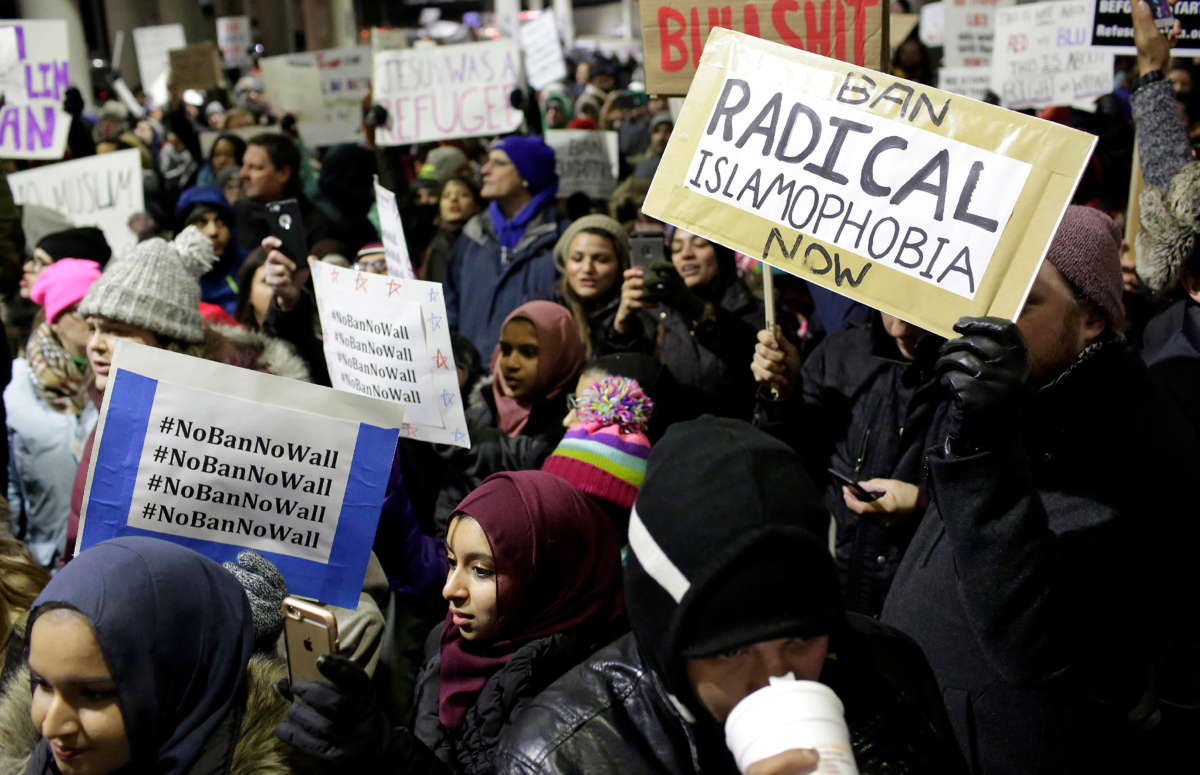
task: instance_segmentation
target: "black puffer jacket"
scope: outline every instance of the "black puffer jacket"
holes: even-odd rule
[[[611,628],[601,633],[565,632],[537,639],[521,647],[504,667],[490,677],[460,726],[454,730],[447,730],[438,720],[441,623],[430,634],[426,642],[427,661],[418,676],[415,703],[414,736],[431,749],[450,770],[471,775],[485,775],[498,772],[495,747],[507,729],[515,712],[589,654],[614,633]]]
[[[942,338],[929,334],[919,341],[916,361],[903,358],[876,313],[869,323],[853,324],[824,338],[804,363],[800,385],[789,401],[773,401],[760,390],[755,409],[754,423],[796,449],[814,481],[824,488],[824,503],[836,522],[836,558],[847,610],[878,617],[889,586],[920,517],[919,513],[885,527],[878,518],[861,518],[844,504],[841,484],[826,472],[831,468],[858,481],[884,477],[919,485],[926,438],[933,415],[933,404],[929,399],[934,365]]]
[[[496,770],[503,775],[547,775],[580,772],[620,775],[702,775],[738,772],[715,723],[688,723],[673,703],[656,673],[647,668],[631,633],[602,649],[553,684],[533,701],[521,708],[499,744]],[[924,773],[946,775],[963,772],[932,678],[918,648],[909,639],[869,619],[852,615],[841,648],[832,651],[821,680],[835,690],[845,705],[853,750],[860,773]]]

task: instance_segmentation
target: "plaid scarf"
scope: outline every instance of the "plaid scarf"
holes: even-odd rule
[[[36,390],[41,398],[57,412],[79,414],[84,403],[84,372],[64,347],[47,322],[42,322],[32,332],[26,347],[26,357],[31,369]]]

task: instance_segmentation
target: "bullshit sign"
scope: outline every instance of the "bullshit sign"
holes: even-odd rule
[[[951,335],[954,322],[962,315],[993,315],[1015,319],[1096,139],[1089,135],[917,84],[724,29],[711,34],[694,83],[646,201],[645,212],[942,335]]]

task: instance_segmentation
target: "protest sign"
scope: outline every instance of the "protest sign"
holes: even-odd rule
[[[299,121],[326,122],[329,116],[322,91],[320,74],[315,62],[292,61],[286,56],[261,58],[259,62],[266,98],[275,113],[282,114],[290,113]]]
[[[941,48],[944,44],[945,21],[944,10],[944,3],[940,0],[938,2],[928,3],[921,6],[919,16],[919,34],[921,42],[925,45],[932,48]]]
[[[174,49],[169,52],[169,65],[176,88],[203,90],[222,87],[224,83],[220,53],[215,44],[210,41],[178,49]]]
[[[113,536],[144,535],[179,543],[219,561],[233,560],[244,547],[260,552],[280,569],[291,592],[349,608],[357,605],[404,408],[310,384],[123,341],[117,344],[88,474],[77,552]]]
[[[1091,30],[1091,46],[1116,54],[1137,54],[1134,42],[1130,0],[1094,0]],[[1200,0],[1181,0],[1172,7],[1172,14],[1180,24],[1181,32],[1172,48],[1172,56],[1200,56]]]
[[[988,67],[993,56],[994,17],[998,6],[1013,6],[1016,0],[943,0],[944,65],[951,68],[978,67]]]
[[[167,80],[169,72],[169,51],[186,47],[186,41],[182,24],[167,24],[163,25],[136,28],[133,32],[136,56],[143,90],[148,94],[155,105],[165,105],[168,99]]]
[[[938,89],[982,101],[991,87],[991,69],[987,67],[976,67],[954,68],[943,67],[938,69]]]
[[[0,89],[6,103],[0,111],[0,158],[29,159],[57,159],[63,156],[71,119],[60,107],[70,82],[69,59],[66,22],[59,20],[0,20],[0,31],[4,32],[3,59],[7,64],[0,66]]]
[[[726,0],[640,0],[640,14],[645,60],[646,89],[651,94],[686,95],[700,59],[703,46],[711,30],[718,27],[734,29],[758,37],[863,66],[883,70],[888,68],[888,40],[883,30],[887,4],[881,0],[762,0],[755,2],[732,2]]]
[[[275,68],[270,84],[266,84],[268,100],[274,104],[276,97],[271,91],[281,92],[285,101],[300,105],[305,117],[299,119],[298,128],[305,143],[310,146],[327,146],[361,139],[361,97],[371,83],[371,48],[366,46],[351,47],[311,51],[260,59],[260,66],[267,62],[285,64],[289,68]],[[297,86],[279,82],[282,72],[302,77],[307,95],[302,98],[296,94]],[[294,68],[316,68],[318,85],[314,87],[310,70],[298,70]],[[263,67],[264,81],[267,77],[267,67]]]
[[[9,174],[8,179],[15,203],[42,205],[64,214],[77,225],[96,225],[102,230],[111,248],[116,252],[134,242],[135,236],[127,226],[128,216],[144,210],[141,157],[137,149],[127,149],[106,154],[95,155]]]
[[[557,27],[552,12],[543,11],[537,18],[522,25],[520,29],[520,43],[525,55],[525,68],[530,85],[536,90],[540,90],[553,83],[567,79],[567,70]]]
[[[377,176],[374,177],[374,186],[382,240],[384,245],[389,276],[405,279],[415,279],[415,274],[408,249],[395,194],[380,184]]]
[[[1071,104],[1111,92],[1115,57],[1110,51],[1089,49],[1089,28],[1092,9],[1089,0],[1067,0],[1026,4],[997,10],[995,22],[995,46],[992,63],[992,88],[1005,107],[1024,108]]]
[[[962,315],[1016,317],[1096,140],[1091,135],[823,57],[720,29],[711,34],[698,73],[643,207],[646,214],[671,223],[944,336],[953,336],[952,326]]]
[[[408,48],[407,33],[404,28],[392,28],[372,27],[370,35],[370,46],[373,53],[382,51]]]
[[[221,52],[226,67],[233,68],[247,67],[252,63],[248,52],[252,45],[251,24],[248,16],[233,16],[216,18],[216,31],[217,45]]]
[[[916,28],[921,16],[917,14],[891,14],[889,21],[889,44],[890,56],[894,56],[896,51],[912,33]]]
[[[374,64],[373,97],[389,111],[387,124],[376,129],[376,143],[386,146],[453,138],[501,134],[517,130],[522,120],[522,113],[510,106],[509,95],[521,82],[519,48],[515,41],[500,40],[488,42],[382,52],[376,55]]]
[[[403,437],[470,448],[441,285],[340,268],[326,263],[309,260],[323,333],[326,361],[334,388],[405,405],[405,422],[400,431]]]
[[[545,141],[555,152],[557,173],[559,177],[558,196],[562,199],[580,191],[593,199],[607,200],[614,191],[619,173],[619,143],[616,131],[610,130],[546,130]]]

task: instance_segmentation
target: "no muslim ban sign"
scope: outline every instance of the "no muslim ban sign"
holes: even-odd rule
[[[907,81],[719,28],[710,37],[698,72],[646,201],[645,212],[942,335],[952,336],[952,326],[962,315],[992,315],[1013,319],[1017,315],[1094,144],[1092,136]]]
[[[255,549],[277,565],[294,593],[350,608],[357,605],[404,409],[397,405],[122,341],[115,354],[114,373],[104,399],[87,481],[78,552],[104,539],[125,535],[145,535],[177,542],[220,561],[235,559],[242,548]]]

